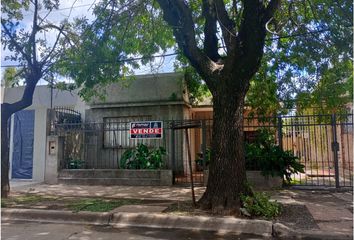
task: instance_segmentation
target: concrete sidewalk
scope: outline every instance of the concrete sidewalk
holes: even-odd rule
[[[191,188],[186,187],[144,186],[98,186],[76,185],[67,185],[61,184],[55,185],[38,184],[30,186],[12,189],[10,194],[23,193],[29,193],[45,195],[50,195],[70,197],[92,197],[115,198],[126,198],[133,199],[152,200],[175,201],[185,201],[191,199]],[[195,190],[196,197],[198,200],[206,189],[203,187],[196,187]]]
[[[304,204],[311,214],[320,231],[327,233],[339,233],[353,235],[353,192],[338,192],[299,190],[284,190],[278,192],[271,197],[274,199],[285,204]]]
[[[316,239],[320,239],[327,235],[331,236],[334,234],[349,236],[351,240],[353,233],[353,197],[352,192],[337,192],[321,191],[299,190],[282,190],[271,192],[272,198],[284,204],[290,204],[305,205],[312,216],[317,227],[312,231],[325,234]],[[124,198],[150,200],[173,201],[183,201],[191,199],[191,192],[189,187],[158,187],[124,186],[102,186],[58,185],[52,185],[38,184],[30,186],[12,190],[12,194],[31,193],[46,195],[53,195],[67,197],[92,197],[115,198]],[[279,227],[279,233],[284,234],[301,234],[307,232],[308,229],[295,229],[295,231],[281,227]],[[198,200],[206,189],[203,187],[196,187],[196,194]],[[121,212],[129,213],[129,207],[126,205],[127,210]],[[149,213],[158,214],[159,210],[155,212],[155,210]],[[132,208],[137,208],[137,206],[132,206]]]

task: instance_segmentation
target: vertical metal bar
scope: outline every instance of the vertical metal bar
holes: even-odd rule
[[[338,147],[336,127],[336,115],[334,114],[333,113],[331,117],[332,133],[333,137],[332,148],[334,160],[335,174],[335,182],[336,188],[338,188],[340,187],[339,182],[339,172],[338,155]]]
[[[194,208],[196,206],[196,202],[194,188],[193,172],[192,168],[191,157],[190,145],[188,132],[188,128],[186,128],[185,131],[186,140],[187,148],[188,162],[190,177],[191,190],[192,194],[192,200]]]
[[[172,156],[171,160],[171,164],[173,179],[173,183],[175,183],[175,176],[176,166],[175,149],[175,134],[174,125],[174,121],[172,121],[171,124],[171,130],[170,128],[171,134],[171,154]]]
[[[206,121],[204,120],[202,120],[202,146],[203,162],[203,171],[207,170],[206,169],[206,163],[207,159],[206,152]]]
[[[278,115],[278,125],[277,123],[278,130],[277,128],[278,132],[278,143],[280,148],[283,149],[283,144],[282,139],[283,141],[282,128],[282,116],[280,115]]]
[[[317,131],[317,127],[320,125],[315,125],[314,123],[313,128],[314,145],[315,159],[315,160],[317,168],[317,176],[319,176],[319,166],[320,168],[318,161],[317,152],[318,154],[317,138],[316,139]],[[323,183],[323,177],[322,179],[322,185]]]

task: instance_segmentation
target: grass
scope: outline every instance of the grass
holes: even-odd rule
[[[5,199],[1,199],[1,207],[20,208],[34,208],[43,207],[43,209],[47,209],[51,207],[57,207],[54,209],[70,210],[74,212],[84,211],[99,212],[107,212],[124,205],[130,205],[139,204],[143,201],[135,199],[118,199],[110,200],[106,199],[90,198],[81,198],[44,196],[40,195],[32,194],[23,194],[25,195],[13,196]]]
[[[100,212],[107,212],[124,205],[132,205],[142,203],[140,202],[142,201],[138,200],[120,199],[116,200],[90,199],[81,199],[77,202],[71,203],[66,206],[71,210],[75,212],[83,211]]]
[[[26,194],[24,195],[18,196],[6,198],[7,199],[3,198],[1,200],[1,207],[6,207],[12,205],[21,205],[26,204],[24,205],[39,203],[39,202],[48,201],[53,201],[57,199],[57,197],[47,196],[38,195],[34,194]]]

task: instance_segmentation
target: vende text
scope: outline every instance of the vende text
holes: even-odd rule
[[[131,129],[130,132],[132,134],[160,134],[162,133],[162,129],[160,128],[146,128],[148,129],[144,128],[146,129]]]

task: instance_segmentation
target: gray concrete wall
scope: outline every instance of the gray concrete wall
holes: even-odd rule
[[[92,100],[89,104],[92,108],[99,107],[126,106],[130,104],[138,103],[151,104],[155,105],[164,102],[188,102],[188,94],[184,82],[184,75],[181,73],[164,73],[166,74],[146,75],[135,76],[132,80],[124,83],[124,85],[120,82],[108,85],[102,92],[105,96],[104,100],[97,98]]]
[[[105,118],[118,117],[122,118],[127,117],[144,117],[149,116],[153,120],[164,120],[183,119],[184,115],[183,111],[184,107],[184,103],[179,103],[181,104],[177,104],[171,105],[165,104],[150,106],[137,106],[123,107],[101,108],[95,108],[86,110],[86,117],[85,122],[103,122],[104,117]]]
[[[58,179],[60,167],[60,164],[62,160],[63,156],[63,138],[56,136],[48,136],[47,139],[46,143],[45,156],[45,164],[44,179],[45,183],[50,184],[56,184],[58,183]]]

